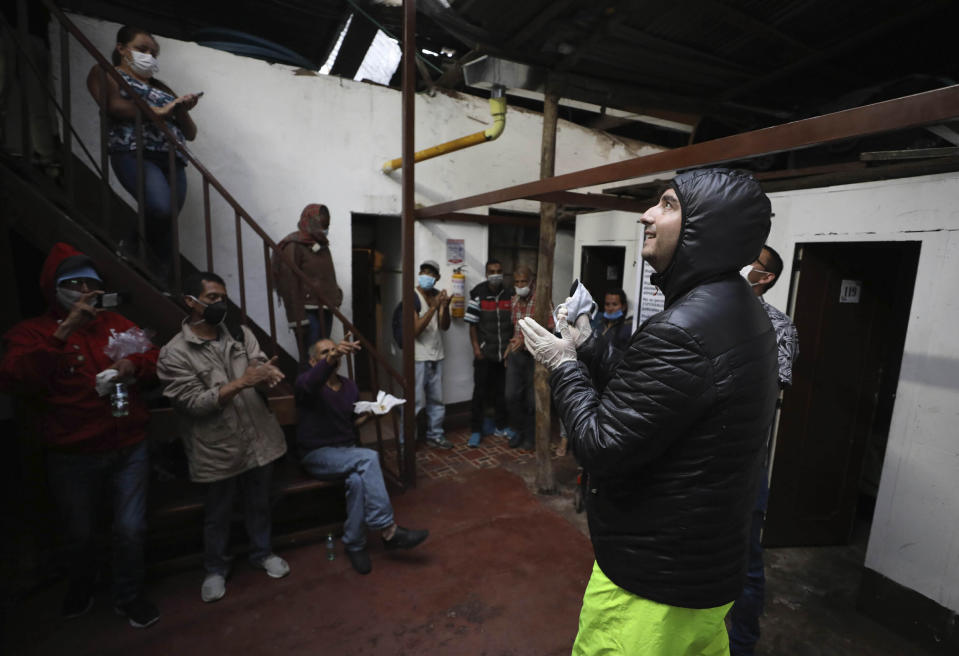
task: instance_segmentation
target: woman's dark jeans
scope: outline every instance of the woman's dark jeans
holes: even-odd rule
[[[144,151],[144,209],[146,236],[146,242],[162,264],[169,267],[172,262],[171,226],[173,213],[171,208],[169,155],[165,152]],[[112,168],[120,184],[137,200],[137,159],[135,151],[110,153]],[[181,210],[185,201],[187,184],[184,163],[176,159],[175,174],[177,201],[177,211]],[[139,241],[138,225],[134,222],[125,238],[128,247],[135,252]]]

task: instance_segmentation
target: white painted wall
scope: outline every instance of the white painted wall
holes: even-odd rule
[[[959,213],[955,200],[959,192],[959,173],[774,194],[770,195],[775,216],[769,241],[789,263],[796,243],[862,241],[921,241],[921,250],[896,399],[866,559],[866,566],[954,611],[959,611],[959,475],[959,338],[956,331],[959,315]],[[781,308],[786,307],[787,285],[775,286],[766,300]]]
[[[350,282],[351,240],[350,213],[399,214],[401,193],[399,172],[386,176],[379,172],[382,162],[400,155],[400,93],[388,88],[326,76],[298,75],[292,67],[271,64],[159,36],[161,74],[157,76],[179,93],[206,92],[192,114],[200,133],[189,147],[275,240],[294,230],[301,209],[310,202],[323,202],[332,210],[331,245],[344,297],[343,312],[351,317],[352,292]],[[497,141],[416,165],[416,203],[427,205],[538,178],[541,115],[510,107],[505,133]],[[470,96],[416,96],[416,149],[420,149],[483,129],[490,121],[488,101]],[[657,149],[610,137],[560,120],[557,137],[556,174],[560,174],[652,152]],[[478,282],[488,244],[485,227],[432,221],[416,226],[416,261],[428,258],[445,261],[445,237],[465,238],[470,264],[468,286]],[[466,400],[471,396],[472,374],[468,333],[458,320],[446,336],[445,398],[448,403]],[[93,59],[72,41],[73,113],[77,130],[96,153],[98,122],[96,107],[82,83]],[[232,212],[221,202],[214,202],[214,267],[227,281],[231,296],[238,296]],[[188,168],[188,196],[181,220],[181,246],[194,262],[203,264],[202,189],[196,172]],[[244,235],[248,306],[252,317],[262,325],[268,325],[262,250],[249,230]],[[73,15],[78,27],[107,54],[113,47],[118,24]],[[510,210],[537,211],[538,204],[522,200],[509,205]],[[286,333],[282,344],[292,351],[292,335]],[[570,259],[569,244],[563,243],[566,264]],[[443,267],[443,282],[449,282],[450,269]],[[59,89],[59,70],[55,70],[55,88]]]

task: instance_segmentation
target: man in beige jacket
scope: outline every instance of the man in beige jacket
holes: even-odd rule
[[[184,280],[183,293],[192,314],[183,322],[181,331],[160,352],[157,373],[178,416],[189,465],[191,480],[208,485],[204,509],[204,566],[206,573],[200,596],[207,603],[224,597],[229,565],[227,551],[234,495],[238,488],[242,500],[246,528],[252,547],[249,557],[251,564],[266,571],[274,579],[289,574],[289,565],[271,551],[271,525],[269,495],[272,463],[287,452],[282,429],[256,390],[275,386],[284,376],[261,351],[253,333],[243,325],[230,330],[224,321],[227,313],[227,294],[223,280],[215,274],[203,271]]]

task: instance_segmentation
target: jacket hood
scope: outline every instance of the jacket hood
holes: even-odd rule
[[[79,264],[86,264],[96,269],[91,259],[69,244],[62,242],[57,242],[51,249],[42,267],[39,281],[41,291],[51,308],[56,308],[56,280],[59,272],[67,263],[71,266]]]
[[[666,270],[652,275],[651,281],[663,291],[667,306],[698,284],[726,273],[735,272],[754,261],[759,255],[770,230],[771,204],[756,180],[748,173],[718,168],[688,171],[675,177],[671,184],[679,200],[682,213],[682,227],[678,245],[672,260]]]

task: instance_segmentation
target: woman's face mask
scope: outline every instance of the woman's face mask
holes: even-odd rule
[[[516,287],[515,290],[516,294],[521,298],[524,298],[528,296],[531,288],[528,286],[524,287]]]
[[[136,73],[145,77],[152,78],[158,73],[159,67],[158,61],[152,54],[131,50],[127,62],[131,69]]]
[[[309,233],[315,237],[319,237],[320,236],[328,238],[329,232],[329,227],[326,225],[319,219],[310,219],[307,226]]]
[[[615,320],[621,318],[624,314],[622,309],[612,312],[604,312],[603,317],[608,320]]]
[[[430,290],[434,287],[436,279],[432,276],[428,274],[420,274],[418,277],[418,283],[421,289],[426,290]]]

